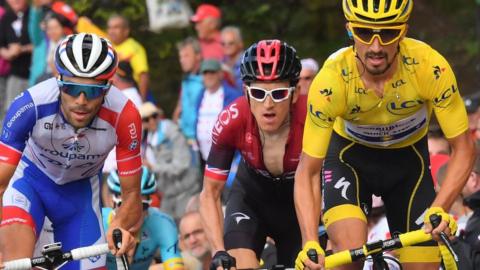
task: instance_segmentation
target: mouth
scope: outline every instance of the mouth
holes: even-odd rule
[[[371,64],[376,66],[379,65],[383,64],[386,60],[386,56],[384,55],[367,55],[367,59]]]
[[[85,111],[72,111],[73,116],[75,120],[79,121],[83,121],[86,120],[90,113]]]
[[[276,117],[276,113],[272,112],[267,112],[269,113],[264,113],[262,114],[263,118],[264,119],[266,123],[270,123],[274,122]]]

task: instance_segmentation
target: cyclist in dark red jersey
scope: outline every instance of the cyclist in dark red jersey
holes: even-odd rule
[[[278,263],[293,266],[296,253],[301,246],[301,237],[293,202],[293,181],[301,150],[304,122],[306,114],[306,99],[300,97],[296,87],[301,69],[301,65],[294,48],[279,40],[263,40],[252,45],[245,51],[241,63],[241,73],[246,94],[236,100],[221,112],[213,131],[213,142],[205,169],[203,189],[200,196],[200,210],[214,255],[210,269],[234,267],[236,258],[237,268],[258,268],[260,255],[268,235],[276,242]],[[227,205],[224,219],[221,206],[220,197],[228,175],[232,159],[236,150],[240,151],[242,158]]]

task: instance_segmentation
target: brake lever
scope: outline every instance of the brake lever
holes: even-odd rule
[[[439,235],[441,237],[440,238],[447,248],[452,255],[456,263],[457,262],[458,264],[459,260],[458,257],[454,250],[452,246],[452,244],[445,232],[441,231]],[[429,219],[433,227],[433,229],[439,226],[439,225],[441,221],[441,217],[442,216],[434,214],[436,215],[431,215]]]

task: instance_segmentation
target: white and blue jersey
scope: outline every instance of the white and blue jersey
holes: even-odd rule
[[[55,79],[51,78],[26,90],[13,101],[6,115],[0,139],[0,162],[8,163],[17,166],[16,170],[3,197],[3,218],[0,227],[15,223],[30,225],[37,236],[41,230],[46,215],[53,224],[55,241],[60,241],[66,250],[105,242],[103,228],[101,221],[100,188],[101,184],[100,170],[109,151],[116,146],[117,160],[120,175],[127,176],[139,173],[141,168],[140,145],[141,137],[141,119],[135,106],[118,89],[111,87],[97,115],[87,127],[76,130],[65,119],[60,108],[60,93]],[[91,269],[105,266],[105,256],[69,263],[62,269]]]
[[[135,270],[149,269],[148,268],[159,251],[165,270],[183,269],[183,263],[178,246],[178,232],[175,223],[171,217],[155,208],[150,207],[145,217],[141,228],[139,232],[139,237],[138,242],[130,269]],[[115,212],[110,208],[103,208],[102,211],[104,229],[107,230]],[[116,270],[116,260],[114,256],[110,254],[107,257],[107,263],[108,269]]]

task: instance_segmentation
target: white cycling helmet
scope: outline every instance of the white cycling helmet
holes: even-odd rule
[[[86,33],[81,33],[68,36],[60,42],[56,49],[55,56],[55,64],[59,74],[72,77],[77,77],[90,78],[100,80],[108,80],[114,75],[117,67],[118,58],[116,53],[109,41],[94,34]]]

